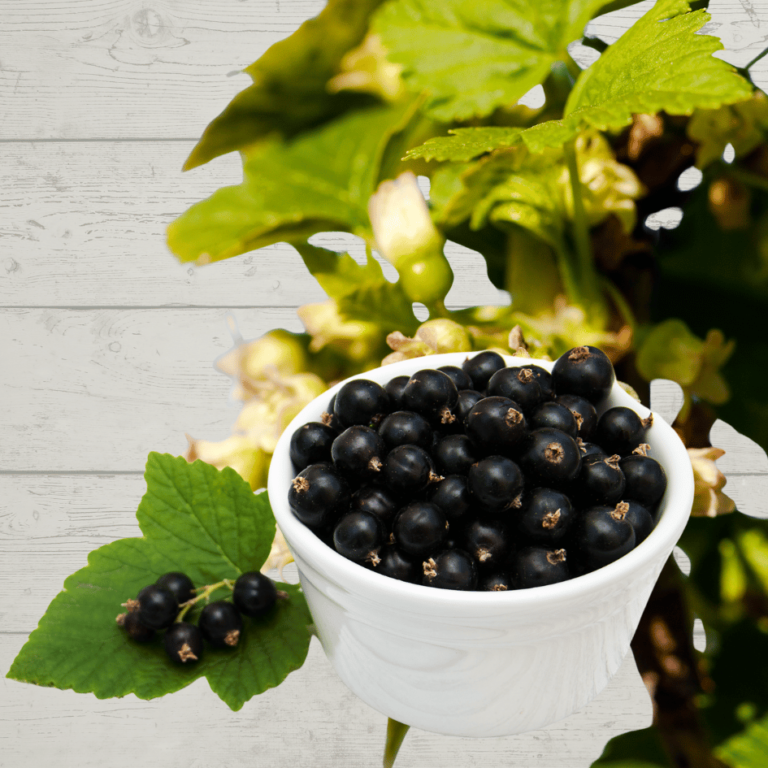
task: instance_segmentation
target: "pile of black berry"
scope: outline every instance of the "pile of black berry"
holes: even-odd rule
[[[138,642],[151,642],[158,631],[164,631],[164,647],[169,657],[175,662],[184,663],[197,662],[202,655],[205,641],[216,648],[233,648],[238,645],[243,629],[242,614],[254,618],[266,616],[271,610],[279,597],[286,597],[286,593],[277,590],[274,584],[267,576],[255,571],[244,573],[233,582],[227,580],[197,589],[187,575],[177,572],[165,573],[154,584],[144,587],[135,599],[131,599],[122,605],[128,610],[117,617],[117,624],[127,632],[130,638]],[[232,588],[232,603],[225,600],[208,601],[208,594],[223,587]],[[196,624],[183,620],[186,614],[198,603],[204,601],[205,605],[200,612]]]
[[[346,383],[331,401],[322,421],[305,424],[291,436],[290,457],[297,472],[288,494],[293,514],[340,554],[380,574],[410,582],[448,589],[501,591],[553,584],[601,568],[629,552],[646,538],[654,526],[658,506],[667,486],[664,468],[650,456],[643,438],[653,418],[642,419],[627,407],[608,408],[598,419],[597,410],[612,388],[616,376],[609,358],[595,347],[577,347],[558,358],[551,373],[537,365],[506,367],[502,356],[487,350],[465,360],[461,367],[446,366],[392,379],[384,386],[361,378]]]

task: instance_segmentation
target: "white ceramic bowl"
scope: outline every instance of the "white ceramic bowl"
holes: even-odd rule
[[[502,592],[455,592],[406,583],[374,573],[340,556],[294,517],[287,503],[289,484],[295,473],[288,455],[291,433],[308,421],[317,421],[342,382],[306,406],[285,430],[274,452],[267,487],[274,514],[296,560],[302,585],[324,650],[343,681],[355,694],[378,711],[405,724],[441,734],[478,737],[507,735],[538,729],[580,710],[602,689],[619,668],[660,571],[685,527],[693,500],[693,476],[687,452],[672,428],[657,416],[647,435],[652,455],[664,465],[669,482],[656,527],[640,546],[614,563],[568,582],[525,590]],[[400,362],[356,376],[384,383],[393,377],[450,364],[461,365],[467,353],[453,353]],[[603,408],[626,405],[645,417],[649,413],[616,384]],[[551,370],[552,363],[508,357],[508,365],[536,364]]]

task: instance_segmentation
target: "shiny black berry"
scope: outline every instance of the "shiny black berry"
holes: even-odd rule
[[[165,650],[170,659],[177,663],[195,663],[201,658],[203,651],[203,636],[199,627],[193,624],[185,622],[179,622],[172,625],[165,634],[164,639]]]
[[[502,369],[496,372],[489,381],[487,388],[487,395],[507,398],[518,404],[526,415],[532,412],[544,399],[539,383],[535,375],[529,368],[512,367]]]
[[[576,515],[570,500],[566,495],[553,489],[540,487],[535,489],[525,498],[523,508],[517,517],[518,531],[520,538],[529,544],[555,549],[564,542],[574,522]]]
[[[203,608],[198,621],[198,625],[205,639],[214,646],[223,648],[237,646],[242,632],[242,619],[240,613],[234,605],[223,600],[218,600],[210,603]]]
[[[484,396],[482,393],[471,389],[459,391],[457,403],[454,409],[456,417],[456,422],[460,430],[464,430],[464,425],[466,418],[471,410]]]
[[[642,455],[631,455],[621,459],[620,466],[626,478],[624,498],[634,500],[649,509],[653,509],[663,496],[667,486],[666,472],[659,462],[651,457]]]
[[[599,506],[588,509],[580,516],[572,544],[579,550],[579,557],[585,571],[591,571],[612,563],[633,549],[636,544],[635,532],[630,522],[625,519],[627,506],[621,503],[615,506]]]
[[[597,413],[593,404],[584,398],[576,395],[564,394],[556,398],[555,402],[568,408],[574,416],[576,422],[577,432],[576,437],[580,438],[584,441],[591,441],[594,436],[597,427],[598,419]]]
[[[624,456],[629,454],[642,443],[646,432],[653,420],[652,415],[643,420],[633,409],[619,406],[607,410],[599,419],[595,437],[595,441],[609,454],[617,454]]]
[[[337,434],[345,428],[337,417],[335,416],[334,411],[337,396],[333,395],[327,407],[326,411],[323,412],[321,416],[321,423],[332,428]]]
[[[655,524],[653,516],[649,510],[644,506],[634,501],[629,500],[621,503],[618,506],[626,505],[625,520],[631,524],[634,530],[637,546],[646,539],[653,529]]]
[[[561,356],[555,363],[552,370],[552,377],[554,388],[558,396],[565,394],[577,395],[586,399],[591,403],[596,404],[603,400],[609,393],[615,380],[615,375],[613,367],[608,357],[600,350],[591,346],[582,346],[570,350]]]
[[[513,452],[523,441],[528,433],[524,413],[515,403],[507,398],[499,397],[486,397],[478,402],[471,410],[465,420],[465,432],[483,454],[503,454]]]
[[[332,523],[347,506],[350,498],[350,490],[348,484],[334,468],[326,464],[312,465],[301,472],[292,481],[288,496],[289,506],[296,517],[305,525],[314,529],[322,528]]]
[[[400,445],[411,444],[429,450],[432,444],[433,434],[432,428],[424,417],[412,411],[397,411],[385,417],[379,426],[378,431],[387,449],[390,450]]]
[[[439,476],[435,474],[432,461],[428,453],[422,448],[412,445],[403,445],[395,448],[388,454],[384,462],[381,479],[386,488],[401,496],[411,496],[427,488],[430,483],[439,481]]]
[[[412,375],[403,392],[403,401],[407,409],[418,413],[426,418],[436,425],[447,425],[453,423],[456,417],[453,413],[453,409],[458,399],[458,390],[450,377],[441,371],[429,369],[416,372]]]
[[[435,446],[432,454],[436,467],[436,471],[441,475],[466,474],[477,459],[472,441],[466,435],[460,434],[446,436],[440,439]]]
[[[575,438],[577,437],[577,424],[573,413],[564,405],[550,401],[539,405],[532,414],[529,421],[531,429],[550,428],[557,429],[566,433]]]
[[[371,562],[371,569],[376,572],[395,579],[411,583],[417,583],[421,581],[422,575],[421,561],[405,555],[396,545],[390,544],[384,547],[379,554],[379,562]]]
[[[471,377],[462,369],[456,366],[447,365],[449,366],[442,366],[437,369],[450,377],[459,391],[464,390],[472,390],[473,384]]]
[[[296,471],[298,472],[313,464],[331,461],[331,446],[337,435],[336,431],[329,426],[319,422],[310,422],[298,428],[291,437],[289,448],[289,455]]]
[[[386,448],[383,441],[377,432],[369,427],[357,425],[348,428],[335,439],[332,445],[331,454],[335,468],[348,478],[368,480],[379,477],[386,454]]]
[[[118,616],[118,623],[126,632],[132,640],[143,643],[151,641],[154,638],[155,630],[142,624],[137,611],[129,611]]]
[[[384,389],[378,383],[364,379],[355,379],[343,385],[337,393],[334,408],[334,414],[345,428],[357,425],[367,426],[372,424],[377,425],[389,409],[389,398]]]
[[[162,586],[152,585],[143,588],[138,594],[137,599],[139,606],[137,612],[140,623],[149,628],[156,630],[166,629],[173,623],[179,610],[179,604],[172,591]]]
[[[269,612],[275,604],[277,599],[277,590],[273,581],[265,575],[257,571],[242,573],[235,582],[233,593],[233,603],[242,614],[251,617],[258,617],[263,616]]]
[[[555,398],[555,393],[552,381],[551,373],[547,370],[539,366],[534,365],[524,366],[524,367],[531,371],[534,375],[538,383],[545,401],[551,400]]]
[[[490,456],[478,462],[471,467],[468,474],[468,487],[470,494],[482,508],[489,512],[494,513],[520,507],[524,480],[520,467],[511,459],[500,456]]]
[[[403,407],[402,394],[405,387],[408,382],[410,377],[404,375],[393,378],[385,385],[384,389],[389,398],[391,410],[401,410]]]
[[[499,370],[505,367],[504,359],[498,353],[487,350],[466,359],[462,364],[462,369],[469,375],[472,380],[474,389],[481,392],[485,390],[491,377]]]
[[[427,559],[423,564],[423,585],[444,589],[461,590],[474,590],[477,584],[477,572],[474,561],[468,554],[460,550],[450,549],[442,552],[435,557]]]
[[[578,476],[581,466],[581,453],[575,439],[560,430],[544,428],[531,432],[519,456],[520,464],[527,476],[538,484],[548,487],[561,488],[566,486]]]
[[[597,444],[588,442],[584,442],[581,438],[577,438],[577,442],[583,461],[589,457],[598,456],[605,458],[608,457],[604,450]]]
[[[583,459],[580,473],[576,483],[578,501],[585,506],[611,505],[616,503],[623,498],[625,489],[625,478],[619,464],[620,458],[617,454],[609,457],[594,456]]]
[[[478,586],[478,591],[489,591],[502,592],[507,591],[513,588],[511,582],[509,575],[503,572],[498,572],[486,576],[480,579]]]
[[[510,552],[512,544],[508,525],[496,520],[475,519],[466,526],[462,533],[459,546],[476,560],[478,568],[482,571],[498,570],[507,558]]]
[[[467,477],[458,475],[450,475],[430,488],[429,501],[440,508],[451,523],[461,521],[468,517],[472,506],[472,499],[469,493]]]
[[[392,492],[383,486],[365,486],[353,494],[350,501],[350,512],[364,512],[372,514],[379,518],[386,526],[390,524],[400,507],[400,503]]]
[[[178,572],[171,572],[163,575],[156,580],[155,585],[164,587],[172,592],[178,603],[180,605],[194,598],[195,594],[193,581],[185,574]]]
[[[348,559],[358,562],[372,562],[378,558],[378,551],[384,542],[385,528],[380,518],[368,512],[350,512],[341,518],[336,525],[333,534],[334,547],[337,552]]]
[[[516,589],[522,589],[538,587],[562,582],[571,578],[566,550],[562,548],[553,550],[542,547],[528,547],[517,552],[511,562],[510,574],[512,583]]]
[[[397,545],[405,554],[418,557],[425,556],[439,549],[447,537],[447,519],[441,510],[434,504],[427,502],[413,502],[401,510],[395,520],[393,527],[394,538]]]

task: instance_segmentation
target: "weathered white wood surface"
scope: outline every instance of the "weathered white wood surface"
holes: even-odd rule
[[[293,250],[280,244],[255,255],[201,269],[176,264],[163,245],[164,226],[188,205],[241,176],[234,154],[183,176],[179,167],[204,126],[249,79],[238,71],[322,7],[322,0],[24,0],[0,0],[0,352],[0,593],[0,671],[4,672],[67,575],[83,565],[90,549],[138,532],[133,514],[144,487],[140,472],[148,450],[184,451],[184,431],[213,440],[226,435],[237,410],[228,400],[228,382],[212,368],[212,361],[231,346],[226,320],[231,309],[246,339],[274,327],[300,328],[292,308],[323,296]],[[0,767],[122,768],[139,764],[166,768],[315,766],[341,768],[379,764],[386,722],[345,689],[314,642],[307,664],[281,685],[232,714],[200,681],[181,693],[151,703],[128,698],[112,701],[0,680]],[[450,739],[417,732],[409,735],[397,764],[403,766],[587,768],[611,736],[650,723],[650,705],[631,658],[608,687],[586,710],[541,732],[491,741]],[[768,44],[768,3],[751,0],[712,0],[710,31],[725,38],[728,60],[742,66]],[[768,514],[768,461],[725,425],[716,425],[717,443],[729,451],[720,464],[730,477],[728,491],[747,512]],[[492,303],[496,295],[477,256],[457,247],[450,256],[458,271],[451,304]],[[651,0],[595,22],[590,32],[613,41]],[[654,406],[671,418],[679,404],[674,387],[654,386]],[[330,248],[358,247],[349,237],[328,234],[319,239]],[[768,82],[768,59],[755,69]]]

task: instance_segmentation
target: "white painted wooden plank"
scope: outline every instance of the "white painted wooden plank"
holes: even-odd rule
[[[178,263],[165,246],[165,227],[179,214],[220,187],[238,183],[243,178],[239,156],[233,154],[190,173],[179,171],[192,142],[56,142],[0,144],[0,239],[4,243],[0,257],[0,306],[168,306],[179,305],[235,307],[294,306],[324,300],[325,295],[291,246],[281,243],[229,260],[199,268]],[[458,275],[448,303],[453,306],[498,302],[498,293],[489,281],[483,258],[471,250],[449,243],[448,255]],[[357,259],[364,259],[363,240],[344,233],[323,233],[312,240],[334,250],[350,249]]]
[[[0,139],[57,138],[197,138],[207,124],[250,79],[238,72],[260,56],[270,45],[291,33],[303,20],[317,14],[325,4],[320,0],[222,0],[214,4],[200,0],[101,0],[58,0],[0,1],[0,101],[6,108],[0,126]],[[722,36],[728,46],[735,49],[735,63],[744,64],[766,45],[764,4],[731,0],[712,1],[711,31]],[[590,25],[590,32],[613,42],[652,2],[648,1],[598,19]],[[755,68],[764,88],[768,81],[768,64],[764,61]]]

